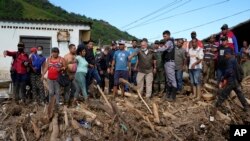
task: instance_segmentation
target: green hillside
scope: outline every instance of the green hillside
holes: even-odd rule
[[[101,41],[102,44],[109,44],[113,40],[123,39],[128,40],[135,38],[135,37],[130,35],[126,32],[123,32],[118,29],[107,22],[100,20],[92,19],[80,14],[70,13],[60,7],[52,5],[48,0],[0,0],[0,17],[22,18],[41,19],[61,20],[70,21],[89,21],[93,23],[92,27],[91,38],[92,39],[96,41],[96,42]]]

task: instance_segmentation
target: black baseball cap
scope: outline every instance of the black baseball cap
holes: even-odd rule
[[[227,24],[223,24],[225,25],[222,25],[221,30],[228,29],[228,25]]]

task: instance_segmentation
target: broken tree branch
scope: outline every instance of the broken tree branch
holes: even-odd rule
[[[126,80],[122,78],[120,78],[119,81],[125,84],[126,84],[131,88],[136,91],[138,95],[145,105],[151,114],[153,114],[152,110],[150,109],[148,105],[144,100],[141,95],[139,91],[136,87],[131,84]]]

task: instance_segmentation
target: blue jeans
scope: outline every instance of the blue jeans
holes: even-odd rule
[[[95,79],[96,80],[98,85],[101,86],[101,79],[97,69],[95,68],[88,68],[88,70],[86,78],[87,82],[86,80],[87,84],[86,82],[87,86],[87,90],[88,88],[91,83],[92,79]]]
[[[197,86],[201,85],[201,71],[203,70],[199,69],[190,69],[189,72],[191,83],[192,85]]]
[[[177,91],[181,91],[183,87],[183,71],[181,70],[176,70],[175,72],[177,83]]]

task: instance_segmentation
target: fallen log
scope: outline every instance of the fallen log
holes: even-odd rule
[[[216,115],[218,115],[221,120],[221,121],[225,121],[225,123],[230,124],[231,122],[231,118],[227,116],[218,110],[217,109]]]
[[[102,90],[98,84],[97,87],[98,89],[105,101],[112,110],[112,107],[110,103]]]
[[[153,125],[149,119],[150,118],[146,117],[146,122],[147,120],[148,125],[151,129],[154,133],[155,131],[154,126]]]
[[[35,135],[36,139],[39,139],[41,135],[41,131],[40,130],[36,124],[36,122],[35,124],[32,120],[31,122]]]
[[[218,88],[215,87],[207,83],[206,84],[205,82],[204,87],[212,91],[218,91]]]
[[[65,124],[65,128],[66,130],[69,126],[68,116],[67,113],[67,108],[68,107],[64,106],[64,118]]]
[[[127,80],[120,78],[119,81],[125,84],[126,84],[131,88],[136,91],[138,95],[145,105],[151,114],[153,114],[152,110],[150,109],[148,105],[144,100],[141,95],[138,89],[127,81]]]
[[[158,108],[156,104],[154,103],[153,102],[153,106],[154,120],[155,123],[160,123],[159,113],[158,112]]]
[[[12,141],[17,141],[17,135],[16,137],[17,132],[16,134],[16,129],[15,127],[13,133],[12,131],[12,136],[11,137]]]
[[[175,120],[177,117],[167,111],[165,111],[164,113],[163,111],[163,116],[165,117],[172,118],[170,119]]]
[[[230,97],[234,102],[235,104],[242,108],[244,108],[242,104],[241,103],[237,97],[236,99],[237,96],[235,92],[236,91],[231,91],[230,96]]]
[[[126,92],[123,94],[127,97],[131,97],[138,98],[138,95],[133,94],[128,92]],[[122,95],[122,94],[121,90],[118,90],[118,95]]]
[[[76,120],[72,119],[71,122],[72,127],[79,132],[79,134],[83,136],[89,138],[87,139],[92,139],[97,140],[98,138],[94,136],[94,134],[92,132],[88,131],[87,130],[82,128]]]
[[[21,134],[22,132],[22,136],[24,140],[24,141],[28,141],[27,140],[25,133],[22,126],[21,128],[20,126]]]
[[[58,140],[59,132],[58,118],[58,114],[55,114],[54,118],[53,116],[52,125],[52,132],[50,137],[50,141],[54,141]]]
[[[73,141],[81,141],[80,137],[78,136],[74,136],[73,139]]]
[[[218,82],[217,81],[213,79],[209,79],[208,82],[214,84],[214,85],[218,85]]]
[[[48,107],[47,113],[48,111],[47,115],[47,117],[49,120],[53,117],[55,102],[56,104],[56,98],[54,95],[50,100]]]

